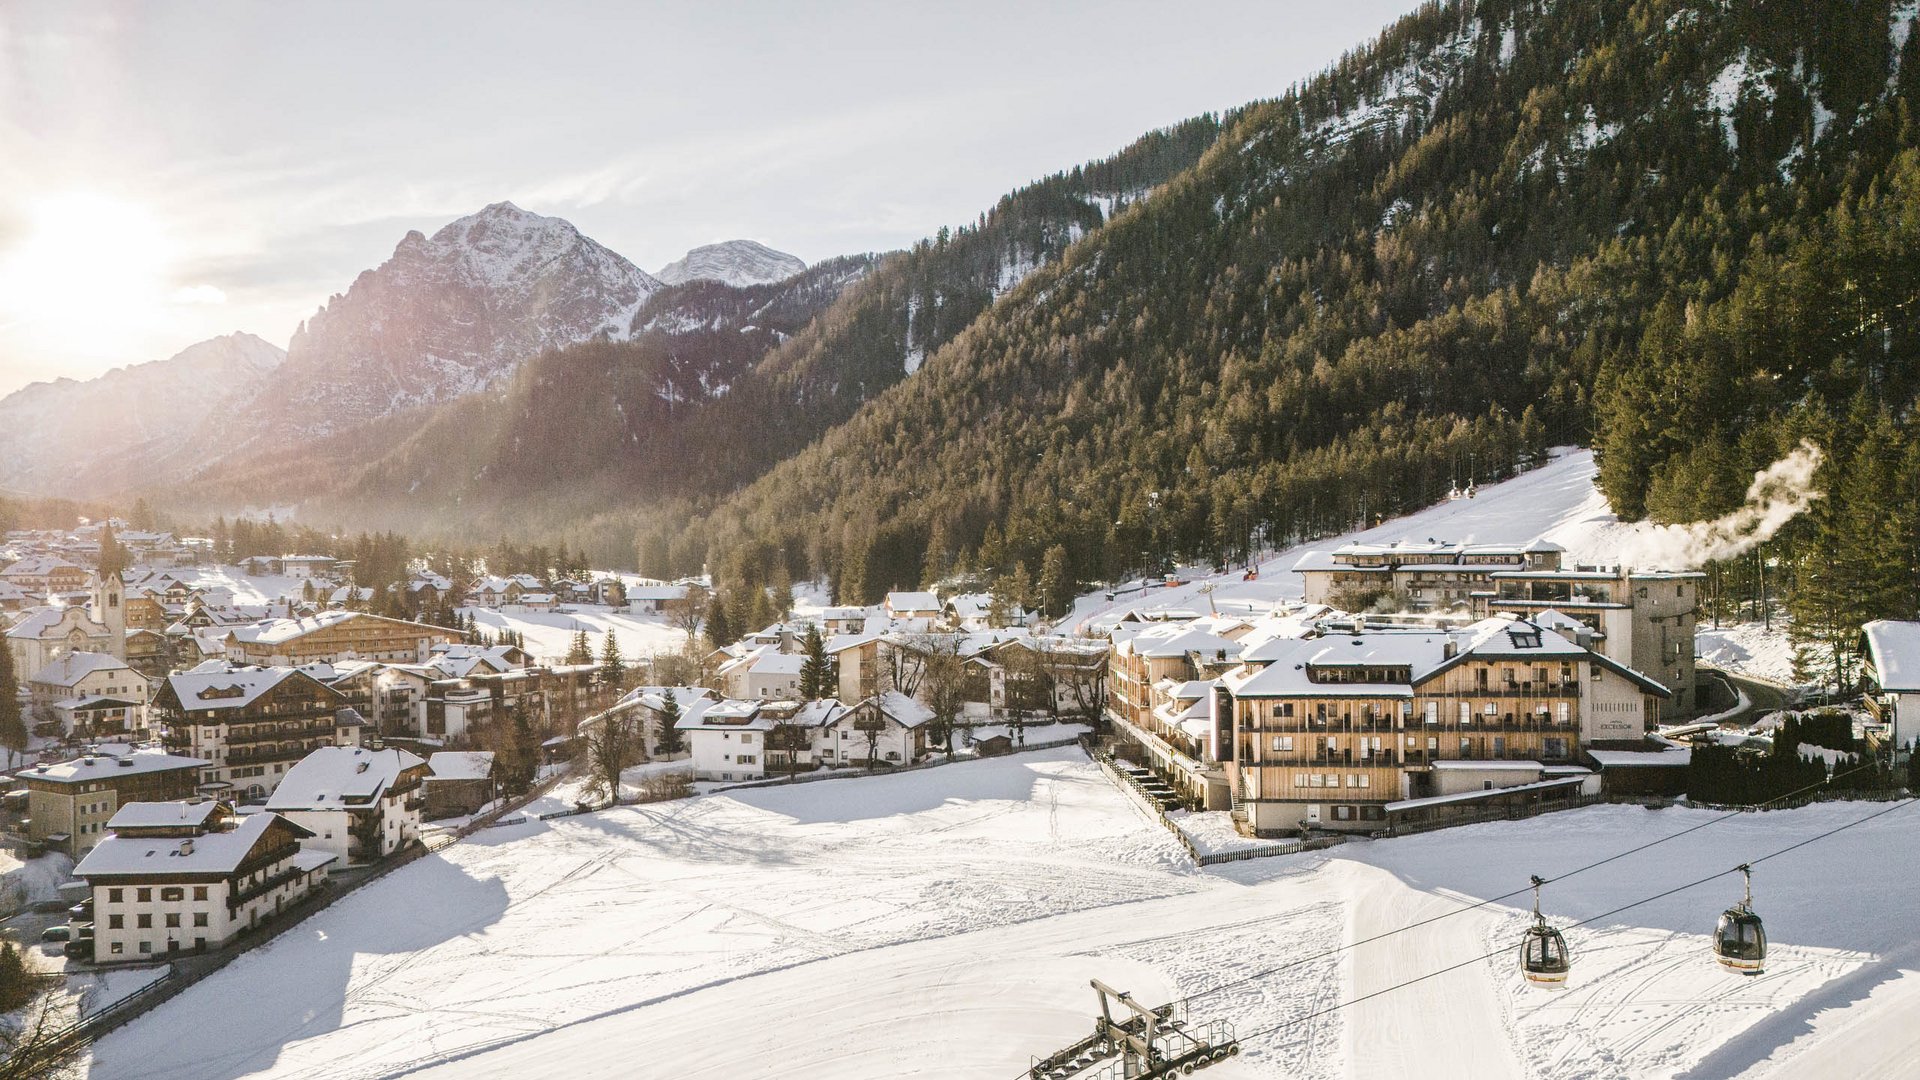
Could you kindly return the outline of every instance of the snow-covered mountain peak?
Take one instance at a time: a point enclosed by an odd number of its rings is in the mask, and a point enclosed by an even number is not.
[[[803,260],[751,240],[737,239],[694,248],[681,259],[669,264],[653,276],[669,286],[695,280],[713,280],[737,287],[776,283],[803,272],[808,266]]]

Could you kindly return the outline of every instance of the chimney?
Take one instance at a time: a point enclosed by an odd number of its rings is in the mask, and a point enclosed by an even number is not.
[[[1443,659],[1449,660],[1455,657],[1458,653],[1458,646],[1456,641],[1450,633],[1445,638],[1443,646]]]
[[[179,849],[179,854],[183,856],[187,856],[192,854],[194,849],[194,840],[190,838],[182,840]]]

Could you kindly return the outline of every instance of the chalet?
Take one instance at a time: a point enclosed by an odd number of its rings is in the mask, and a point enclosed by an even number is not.
[[[701,780],[735,781],[760,779],[766,774],[767,736],[776,723],[772,715],[762,716],[763,702],[750,701],[696,699],[682,704],[681,717],[676,726],[688,748],[695,778]]]
[[[427,761],[402,749],[370,750],[358,747],[323,747],[312,752],[289,770],[267,802],[267,809],[314,833],[303,846],[330,853],[344,862],[370,862],[385,858],[418,839],[425,798],[421,783],[429,773]]]
[[[154,718],[164,727],[163,745],[208,761],[200,781],[204,792],[232,793],[245,798],[263,798],[275,789],[292,766],[318,748],[335,745],[339,737],[338,712],[347,705],[343,695],[304,672],[289,668],[218,667],[171,675],[157,689],[153,703]]]
[[[445,751],[431,754],[427,759],[429,772],[422,782],[425,800],[423,817],[427,820],[474,814],[497,797],[498,787],[495,777],[495,754],[487,751]]]
[[[144,733],[147,723],[148,680],[120,659],[104,653],[72,652],[45,666],[28,682],[35,723],[59,723],[62,734],[90,739],[128,738]]]
[[[44,555],[23,558],[0,570],[0,581],[8,582],[35,596],[82,592],[88,588],[92,575],[86,567],[56,556]]]
[[[131,802],[186,798],[194,795],[205,760],[153,751],[104,746],[69,761],[36,765],[21,771],[17,777],[28,792],[28,838],[78,859],[105,837],[105,825],[119,808]]]
[[[888,593],[884,602],[884,612],[889,619],[902,620],[918,620],[922,628],[929,627],[941,617],[942,605],[933,592],[913,592],[897,591]]]
[[[220,802],[142,801],[123,806],[108,823],[112,833],[91,850],[72,871],[88,885],[93,902],[96,961],[108,963],[218,947],[243,932],[258,927],[299,902],[324,882],[326,867],[338,857],[328,852],[302,848],[312,833],[274,813],[238,816]]]
[[[226,657],[236,662],[265,665],[294,666],[315,662],[357,658],[393,662],[426,662],[433,644],[460,642],[462,634],[447,628],[353,611],[332,610],[307,617],[271,620],[253,625],[231,628],[225,640]]]
[[[0,578],[0,614],[16,613],[34,605],[37,601],[29,591],[12,582]]]
[[[806,658],[798,654],[778,652],[773,646],[762,646],[720,666],[716,674],[725,695],[732,698],[770,700],[777,698],[791,698],[798,695],[801,668]]]
[[[1896,754],[1904,758],[1920,735],[1920,622],[1876,620],[1863,625],[1860,650],[1865,659],[1863,675],[1868,691],[1865,699],[1868,710],[1887,727],[1889,740]]]
[[[825,728],[829,750],[823,751],[823,759],[833,764],[914,764],[927,754],[927,725],[933,718],[932,710],[900,691],[888,691],[862,701],[836,718]]]
[[[688,586],[673,584],[644,584],[628,588],[624,590],[625,603],[632,614],[651,615],[667,614],[674,606],[685,600],[688,594]]]

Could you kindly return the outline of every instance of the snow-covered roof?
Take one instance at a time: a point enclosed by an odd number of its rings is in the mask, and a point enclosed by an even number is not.
[[[899,591],[888,593],[884,604],[892,612],[939,612],[942,606],[933,592],[915,592]]]
[[[127,670],[128,666],[119,658],[103,653],[76,651],[67,654],[42,668],[32,678],[32,682],[49,685],[71,687],[94,672]]]
[[[188,710],[221,710],[245,708],[262,695],[292,677],[311,677],[290,668],[231,668],[222,661],[209,661],[192,672],[170,675],[166,681],[182,708]]]
[[[122,805],[106,823],[109,830],[137,828],[204,827],[220,809],[220,803],[206,799],[194,801],[133,802]]]
[[[241,816],[237,825],[229,830],[207,832],[193,837],[108,836],[92,849],[72,871],[78,877],[160,874],[234,873],[265,833],[278,821],[304,838],[313,833],[273,813],[257,813]]]
[[[1585,774],[1548,779],[1524,784],[1390,802],[1385,805],[1386,812],[1393,813],[1446,804],[1476,801],[1514,793],[1536,791],[1579,784],[1586,780]]]
[[[1666,767],[1683,767],[1690,764],[1691,752],[1689,748],[1669,749],[1653,751],[1597,750],[1589,749],[1585,753],[1603,767],[1649,766]]]
[[[431,754],[427,759],[432,779],[441,780],[485,780],[491,777],[495,759],[494,753],[486,751],[443,751]]]
[[[751,669],[753,673],[763,675],[799,675],[806,659],[803,655],[769,652],[763,654],[754,660]]]
[[[17,774],[21,779],[42,780],[59,783],[81,783],[153,772],[189,768],[198,769],[211,763],[199,758],[172,755],[159,750],[147,749],[116,753],[113,748],[103,747],[93,753],[60,763],[36,765]]]
[[[395,782],[404,770],[424,764],[424,760],[407,751],[396,748],[373,750],[362,747],[336,747],[318,748],[294,765],[285,775],[267,803],[268,810],[327,810],[366,805]]]
[[[760,715],[762,702],[726,699],[718,700],[700,699],[683,706],[681,718],[675,725],[677,730],[717,729],[758,731],[771,729],[775,723],[772,717]]]
[[[1876,620],[1865,624],[1862,628],[1876,680],[1883,692],[1920,692],[1920,622]]]
[[[934,719],[933,711],[921,702],[899,691],[887,691],[869,700],[877,709],[906,728],[917,728]]]

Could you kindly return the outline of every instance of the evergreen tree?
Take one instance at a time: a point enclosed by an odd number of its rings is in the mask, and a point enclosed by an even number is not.
[[[25,752],[29,743],[29,734],[18,700],[18,683],[11,648],[0,640],[0,746],[7,748],[10,765],[17,762]]]
[[[594,658],[587,632],[584,627],[576,629],[569,651],[565,659],[567,665],[582,665],[594,663]]]
[[[816,624],[811,624],[804,640],[804,658],[800,672],[800,694],[804,700],[813,701],[828,697],[832,688],[832,678],[824,641]]]
[[[677,726],[681,713],[674,690],[670,687],[664,691],[661,709],[660,729],[657,741],[657,756],[664,758],[671,758],[682,751],[682,738]]]
[[[27,969],[14,942],[0,942],[0,1012],[13,1012],[25,1006],[34,996],[35,989],[33,976]]]
[[[732,643],[737,639],[728,617],[727,606],[721,593],[717,589],[710,594],[704,625],[709,642],[713,647],[718,648]]]
[[[1049,618],[1057,618],[1070,611],[1074,598],[1074,582],[1068,566],[1067,550],[1063,544],[1055,544],[1046,551],[1038,586],[1043,614]]]
[[[622,657],[614,632],[610,629],[606,633],[599,661],[599,675],[603,687],[610,692],[617,692],[624,687],[626,679],[626,666]]]

